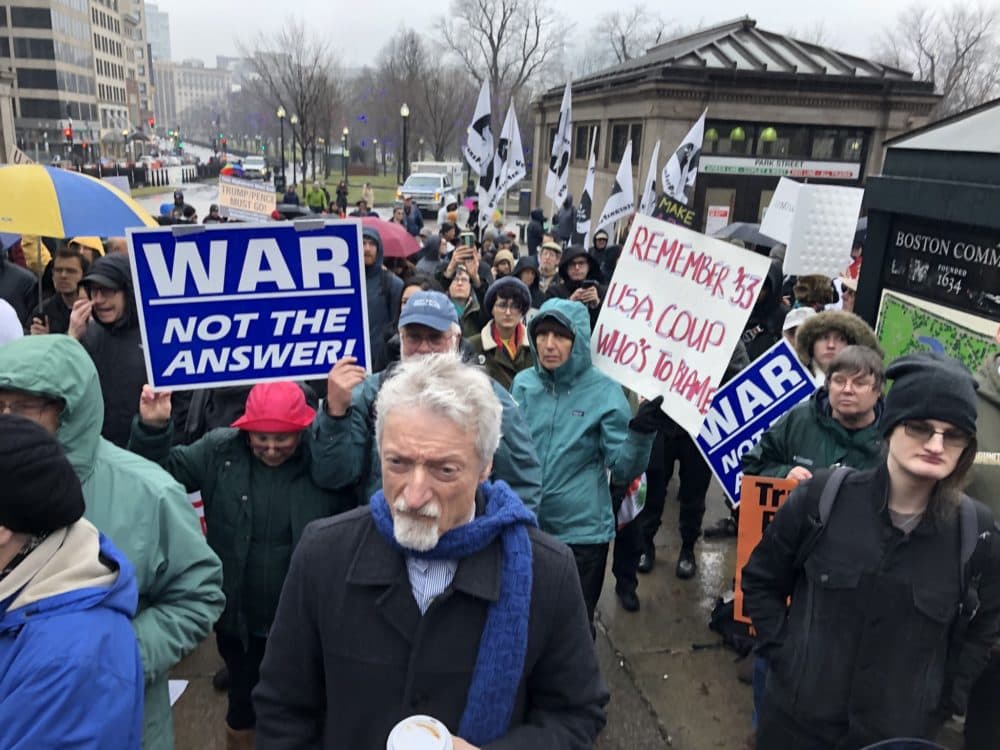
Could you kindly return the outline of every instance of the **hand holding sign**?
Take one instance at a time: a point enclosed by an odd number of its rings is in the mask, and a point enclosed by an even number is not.
[[[160,429],[168,425],[172,414],[171,391],[154,391],[147,383],[143,388],[140,396],[139,411],[140,423],[150,427]]]
[[[325,407],[328,415],[335,418],[344,416],[351,404],[353,388],[362,382],[367,374],[365,368],[357,365],[357,359],[353,357],[344,357],[336,362],[329,372],[327,379],[327,397]]]

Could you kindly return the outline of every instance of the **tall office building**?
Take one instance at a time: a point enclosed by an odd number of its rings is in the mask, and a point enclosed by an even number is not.
[[[14,107],[16,140],[31,157],[37,152],[40,159],[49,159],[45,152],[84,159],[123,154],[126,135],[138,132],[153,114],[144,0],[18,0],[16,5],[0,1],[0,67],[11,67],[15,73]]]
[[[206,67],[201,60],[186,60],[180,63],[155,61],[156,95],[155,106],[159,120],[164,127],[173,128],[179,127],[181,131],[209,137],[220,118],[224,122],[227,118],[228,100],[232,87],[233,76],[230,70]]]
[[[158,61],[171,59],[171,46],[169,20],[169,14],[164,11],[160,11],[157,5],[152,3],[146,3],[146,21],[149,43],[151,49],[152,59]]]

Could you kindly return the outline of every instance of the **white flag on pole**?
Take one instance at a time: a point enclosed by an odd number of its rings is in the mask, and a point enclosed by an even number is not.
[[[467,129],[467,141],[463,148],[463,153],[472,170],[477,174],[481,175],[493,158],[494,145],[491,129],[491,108],[489,82],[484,80],[479,95],[472,122]]]
[[[480,177],[479,190],[480,227],[484,227],[497,208],[507,190],[526,175],[523,150],[513,103],[511,103],[501,132],[496,151],[489,166]]]
[[[604,209],[595,229],[600,229],[626,217],[634,210],[634,188],[632,178],[632,166],[631,162],[632,144],[630,139],[624,153],[610,194],[605,204]]]
[[[500,138],[500,145],[497,150],[497,156],[502,158],[502,169],[495,197],[498,202],[509,189],[526,176],[526,168],[522,143],[513,102],[509,107]],[[501,157],[501,149],[505,150]]]
[[[561,205],[568,192],[568,177],[571,148],[572,125],[571,120],[571,86],[567,81],[560,109],[560,119],[553,144],[550,163],[547,178],[545,192],[557,205]]]
[[[580,244],[587,245],[592,221],[592,207],[596,166],[595,144],[596,130],[594,129],[591,143],[590,156],[587,174],[576,217],[576,235],[573,239],[574,244]]]
[[[705,123],[707,112],[707,108],[668,161],[663,170],[662,177],[663,194],[686,206],[688,199],[685,190],[695,184],[704,136]]]
[[[655,206],[656,196],[655,184],[658,160],[658,155],[660,147],[660,141],[658,140],[655,145],[647,173],[647,177],[643,185],[638,212],[641,215],[652,215]]]

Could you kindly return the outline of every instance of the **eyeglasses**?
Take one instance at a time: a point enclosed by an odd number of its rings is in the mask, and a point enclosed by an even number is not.
[[[856,391],[866,391],[875,388],[875,380],[871,378],[856,379],[839,374],[834,374],[829,379],[830,385],[839,389],[844,389],[849,386]]]
[[[519,304],[513,301],[507,300],[509,301],[497,301],[494,305],[494,310],[497,310],[505,312],[520,312],[521,310]]]
[[[13,400],[9,401],[0,401],[0,414],[9,414],[17,416],[40,415],[52,402],[41,400]]]
[[[581,258],[582,259],[575,259],[571,261],[568,265],[571,267],[579,267],[588,266],[589,262],[585,259]]]
[[[904,422],[903,425],[906,435],[923,443],[930,441],[935,435],[941,435],[943,443],[947,448],[966,448],[973,437],[967,433],[958,429],[937,430],[930,423],[919,421],[913,422]]]

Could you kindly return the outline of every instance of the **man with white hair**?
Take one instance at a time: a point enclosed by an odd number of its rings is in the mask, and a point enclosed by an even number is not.
[[[455,750],[516,748],[522,750],[591,747],[606,720],[604,708],[609,698],[591,641],[570,549],[536,529],[535,519],[504,482],[488,482],[493,456],[500,442],[502,408],[486,373],[464,365],[453,352],[407,360],[379,392],[375,430],[384,486],[366,507],[310,524],[295,551],[255,691],[258,749],[305,747],[330,749],[383,747],[394,724],[411,715],[424,714],[440,720],[450,732]]]
[[[375,405],[380,389],[395,376],[396,365],[370,376],[353,357],[344,357],[330,371],[327,381],[327,396],[313,423],[312,460],[313,479],[319,485],[334,491],[354,486],[360,489],[359,502],[365,503],[382,485],[381,463],[372,443],[375,420]],[[401,358],[405,361],[435,353],[457,352],[463,343],[455,307],[445,294],[433,291],[419,291],[410,296],[400,313],[399,324]],[[541,497],[541,469],[530,433],[520,409],[503,387],[496,383],[494,391],[502,406],[502,438],[493,460],[492,478],[505,480],[530,509],[536,509]]]

